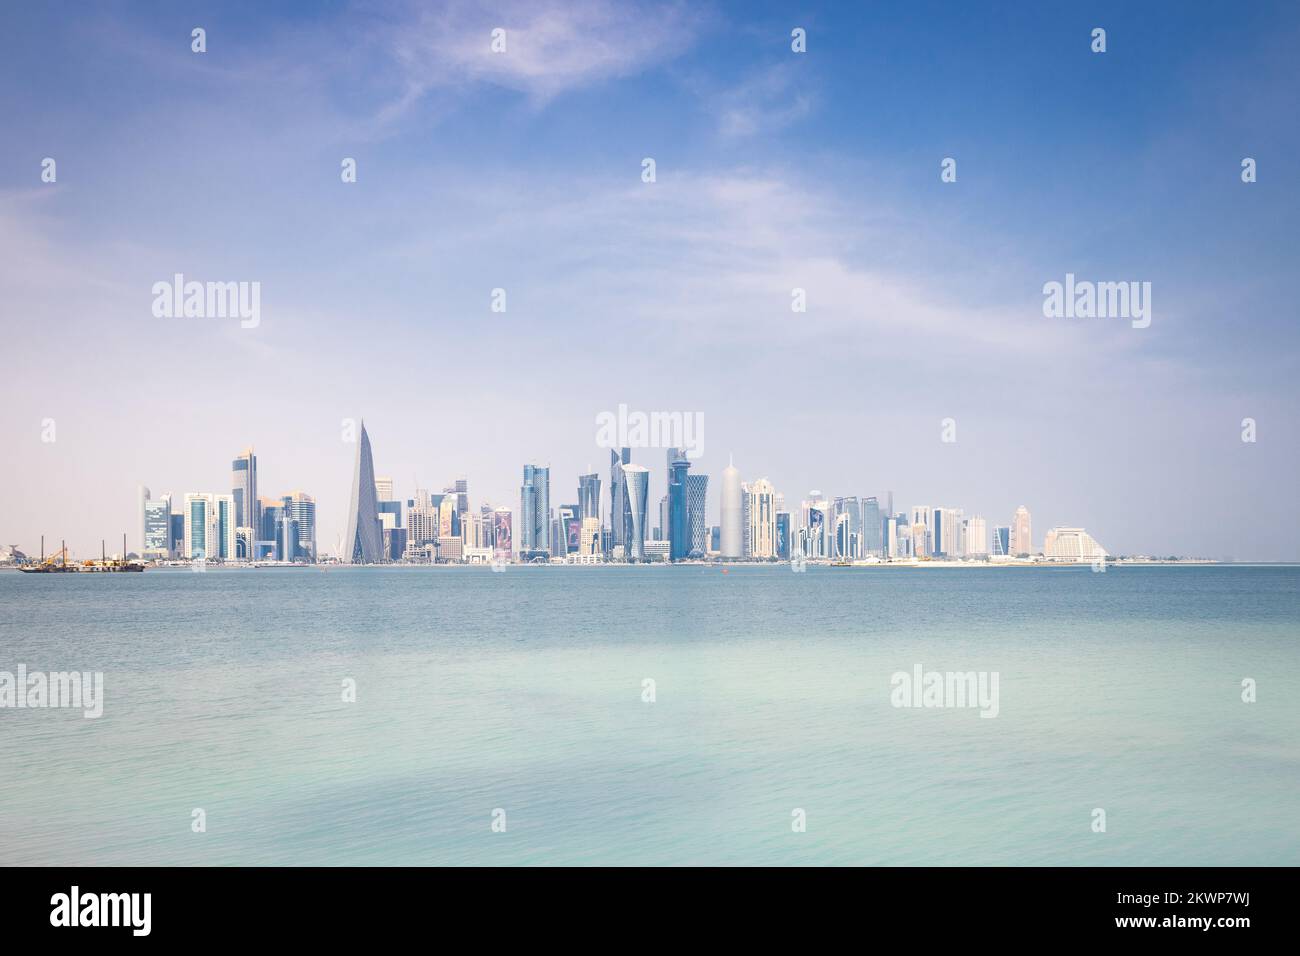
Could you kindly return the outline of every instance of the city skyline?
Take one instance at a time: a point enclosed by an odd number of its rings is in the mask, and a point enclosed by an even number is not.
[[[985,510],[967,512],[965,507],[914,505],[893,512],[894,488],[878,494],[825,494],[818,488],[788,495],[765,475],[744,477],[731,454],[721,476],[719,500],[707,495],[707,473],[686,473],[693,464],[679,448],[652,446],[637,450],[665,454],[657,520],[648,509],[656,471],[632,459],[632,448],[611,450],[611,479],[603,493],[600,473],[577,473],[572,506],[551,496],[551,467],[525,463],[517,508],[481,499],[477,509],[507,514],[504,551],[495,539],[495,528],[474,529],[484,560],[489,549],[499,557],[527,559],[524,553],[575,554],[591,532],[581,523],[590,518],[601,535],[591,546],[605,560],[624,543],[611,517],[623,502],[625,536],[640,528],[640,545],[663,541],[667,549],[653,556],[680,562],[690,558],[786,559],[794,552],[813,558],[981,557],[989,555],[1050,554],[1059,534],[1062,551],[1085,539],[1103,553],[1167,557],[1169,549],[1113,551],[1099,544],[1082,524],[1051,523],[1034,532],[1031,509],[1019,504],[1005,524],[989,520]],[[376,468],[365,421],[343,420],[344,442],[354,446],[344,534],[317,545],[317,499],[297,488],[279,498],[256,496],[260,468],[251,445],[233,458],[230,492],[166,492],[154,497],[147,484],[136,484],[136,530],[128,549],[146,559],[211,558],[239,561],[336,559],[357,564],[409,561],[413,555],[402,551],[410,529],[432,521],[427,540],[459,538],[452,559],[461,559],[461,523],[472,510],[465,476],[435,494],[419,484],[399,493],[400,483]],[[822,545],[802,545],[811,524],[824,522],[816,531]],[[157,540],[179,540],[179,553],[161,554]],[[389,532],[400,528],[403,545],[390,550]],[[242,524],[251,494],[253,527]],[[636,493],[629,495],[626,475],[636,476]],[[646,550],[632,549],[637,561],[647,561]],[[1206,554],[1178,554],[1185,558],[1222,558]],[[429,555],[444,562],[448,555],[427,549]],[[7,542],[34,557],[20,542]],[[668,544],[683,534],[687,544]],[[820,516],[809,520],[810,505]],[[567,519],[576,524],[570,536]]]
[[[631,461],[631,448],[611,450],[611,481],[602,500],[598,473],[576,475],[576,504],[557,504],[551,500],[551,468],[525,463],[517,511],[482,500],[476,513],[470,506],[469,479],[460,477],[438,494],[416,486],[403,495],[391,476],[377,475],[367,426],[346,421],[345,434],[356,447],[346,519],[348,530],[333,550],[318,547],[316,499],[298,490],[277,500],[252,494],[258,483],[258,460],[251,445],[232,461],[231,493],[185,492],[178,512],[171,491],[155,498],[145,484],[138,485],[138,555],[151,560],[213,558],[238,561],[335,559],[345,563],[374,564],[400,561],[522,559],[583,554],[608,560],[647,561],[646,545],[663,544],[653,557],[674,561],[700,559],[786,560],[793,556],[830,560],[997,557],[1110,554],[1084,528],[1054,525],[1043,532],[1043,547],[1036,546],[1029,508],[1019,505],[1007,525],[990,525],[983,513],[946,506],[914,505],[908,510],[893,511],[894,490],[878,495],[826,495],[814,488],[795,508],[766,476],[744,481],[732,457],[721,478],[722,498],[710,512],[707,498],[708,474],[688,474],[691,462],[678,446],[666,448],[664,479],[667,493],[661,498],[657,528],[650,523],[648,509],[651,469]],[[254,526],[244,527],[243,514],[254,516]]]
[[[236,3],[202,10],[85,11],[70,20],[48,6],[7,9],[0,97],[15,150],[0,152],[0,252],[8,390],[0,414],[9,467],[0,472],[0,540],[31,548],[45,532],[87,554],[136,524],[136,484],[173,491],[227,488],[229,450],[260,448],[264,488],[306,488],[321,502],[320,541],[341,536],[352,447],[338,440],[342,418],[382,423],[383,471],[408,488],[463,474],[487,501],[516,503],[521,462],[605,477],[607,449],[582,441],[597,416],[620,407],[691,410],[708,420],[708,442],[691,471],[719,478],[729,455],[779,488],[858,494],[905,488],[912,501],[976,501],[987,517],[1032,501],[1041,526],[1097,528],[1109,550],[1300,561],[1300,507],[1288,487],[1300,464],[1300,334],[1292,319],[1294,190],[1288,187],[1298,131],[1271,119],[1300,93],[1290,64],[1295,12],[1266,2],[1224,18],[1213,4],[1181,4],[1175,34],[1158,8],[1107,9],[1108,52],[1091,53],[1088,21],[1042,9],[991,12],[908,5],[881,21],[868,8],[816,13],[800,24],[783,5],[624,5],[594,1],[396,9],[385,18],[346,3],[322,12]],[[1043,288],[1070,278],[1150,284],[1148,323],[1046,316]],[[258,283],[258,320],[157,314],[153,287],[180,274],[203,283]],[[500,19],[514,36],[510,55],[494,56],[485,39]],[[665,493],[657,452],[636,457],[651,466],[649,514]],[[207,51],[190,51],[194,16],[205,20]],[[807,52],[790,50],[793,27],[807,28]],[[19,94],[29,76],[42,76],[42,97]],[[1242,181],[1243,157],[1259,162],[1256,181]],[[1251,521],[1253,502],[1269,502],[1269,520]],[[57,161],[57,179],[42,181],[43,158]]]
[[[550,497],[551,467],[525,463],[517,506],[502,506],[485,498],[477,504],[484,511],[507,512],[506,538],[513,550],[494,549],[498,557],[520,558],[524,553],[577,554],[577,545],[555,546],[568,518],[576,524],[571,540],[587,540],[581,521],[590,518],[602,536],[595,547],[605,560],[622,541],[611,517],[623,502],[625,535],[640,527],[640,545],[673,541],[672,535],[685,535],[688,542],[653,554],[675,562],[690,558],[786,559],[774,553],[778,535],[796,552],[803,547],[796,538],[808,528],[810,502],[826,522],[823,550],[801,550],[809,558],[859,558],[874,553],[890,558],[1049,554],[1058,533],[1074,547],[1082,537],[1105,554],[1161,558],[1176,553],[1163,547],[1115,552],[1092,539],[1097,524],[1043,523],[1035,538],[1031,509],[1019,504],[1005,524],[990,521],[985,510],[967,512],[965,507],[915,505],[893,512],[894,488],[878,494],[825,494],[818,487],[789,497],[765,475],[743,477],[731,454],[719,480],[719,499],[707,495],[708,473],[686,473],[693,464],[678,447],[648,446],[638,450],[665,455],[657,519],[649,507],[657,471],[632,460],[632,448],[610,450],[611,480],[603,494],[600,473],[576,473],[572,506]],[[450,515],[455,515],[455,538],[461,538],[460,517],[471,513],[465,476],[435,494],[419,483],[400,494],[400,483],[377,469],[364,421],[343,419],[344,444],[352,445],[351,491],[337,544],[317,543],[317,499],[299,488],[278,498],[256,496],[260,468],[253,446],[247,446],[231,463],[229,492],[166,492],[154,497],[146,483],[135,484],[135,537],[129,537],[129,550],[145,559],[216,558],[237,561],[338,559],[344,563],[369,564],[401,561],[412,557],[390,549],[388,533],[396,526],[407,536],[412,509],[433,507],[433,537],[451,537]],[[159,535],[179,538],[182,553],[159,554]],[[1184,553],[1176,557],[1241,561],[1236,556]],[[636,476],[637,493],[628,496],[628,474]],[[896,547],[893,534],[906,528],[905,543]],[[36,557],[23,542],[3,542]],[[249,507],[254,527],[244,527],[243,516]],[[485,550],[493,548],[493,533],[486,532]],[[168,520],[162,522],[159,505],[166,502]],[[635,548],[636,561],[646,561],[646,552]],[[70,541],[67,536],[42,535],[50,540]],[[842,525],[841,511],[853,519]],[[69,544],[70,555],[83,552]],[[207,538],[220,534],[216,546]],[[677,476],[686,481],[675,490]]]

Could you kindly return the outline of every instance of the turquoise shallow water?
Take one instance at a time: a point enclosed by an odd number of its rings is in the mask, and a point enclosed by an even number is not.
[[[502,574],[479,568],[150,571],[142,575],[0,575],[0,669],[103,671],[105,715],[86,721],[79,711],[0,709],[0,862],[8,864],[1300,864],[1300,567],[1157,567],[967,570],[731,568],[511,568]],[[984,720],[975,709],[899,709],[890,705],[890,675],[919,663],[929,670],[999,672],[999,716]],[[1257,680],[1258,702],[1241,702],[1241,678]],[[192,809],[206,810],[207,833],[191,833]],[[1093,808],[1106,809],[1107,832],[1091,832]],[[793,809],[806,811],[807,832],[791,831]],[[343,679],[356,680],[357,702],[342,701]],[[492,832],[493,809],[505,809],[506,832]],[[642,702],[642,679],[655,680],[656,701]]]

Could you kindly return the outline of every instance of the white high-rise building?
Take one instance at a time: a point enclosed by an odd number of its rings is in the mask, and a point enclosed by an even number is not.
[[[981,516],[971,516],[966,521],[966,543],[965,554],[972,556],[986,556],[989,552],[987,527],[986,520]]]
[[[1031,515],[1024,505],[1017,508],[1011,525],[1010,544],[1010,554],[1014,556],[1024,553],[1033,554]]]
[[[744,531],[742,527],[742,513],[743,509],[740,474],[734,466],[734,461],[729,461],[729,465],[723,470],[720,504],[720,549],[723,558],[740,558],[743,554]]]
[[[138,551],[142,556],[147,545],[148,532],[146,525],[147,519],[146,515],[148,503],[151,499],[151,493],[149,488],[141,484],[138,488],[138,508],[140,537]]]
[[[775,493],[772,484],[765,478],[761,478],[748,487],[748,526],[749,556],[758,559],[773,559],[776,555],[776,526]]]

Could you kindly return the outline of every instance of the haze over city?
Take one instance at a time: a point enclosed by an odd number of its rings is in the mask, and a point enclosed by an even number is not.
[[[88,555],[138,529],[137,485],[162,493],[229,492],[231,459],[253,445],[263,495],[303,491],[315,497],[322,552],[345,531],[355,446],[342,440],[343,419],[366,419],[378,474],[392,477],[398,498],[467,478],[472,503],[518,508],[522,465],[550,465],[553,504],[575,499],[579,473],[609,469],[596,420],[620,405],[701,415],[704,440],[691,472],[711,475],[709,522],[718,522],[716,482],[731,456],[746,482],[765,476],[793,504],[812,492],[958,507],[1000,526],[1024,503],[1037,529],[1086,526],[1112,552],[1300,560],[1300,503],[1296,503],[1295,124],[1260,120],[1290,113],[1299,93],[1289,61],[1300,31],[1293,7],[1188,4],[1179,23],[1120,3],[1072,13],[1029,7],[967,14],[925,4],[802,15],[780,6],[585,3],[401,8],[129,5],[8,7],[1,16],[0,299],[7,384],[0,412],[7,467],[0,470],[0,541],[34,553],[42,533]],[[1151,323],[1044,316],[1043,285],[1067,278],[1151,284]],[[180,273],[201,281],[260,283],[260,319],[156,317],[152,287]],[[663,449],[633,449],[632,462],[649,466],[651,509],[666,491]],[[1089,52],[1093,20],[1108,28],[1107,54]],[[792,28],[807,30],[807,53],[791,53]],[[489,49],[493,28],[509,31],[505,54]],[[1258,161],[1258,181],[1242,182],[1242,158]],[[191,52],[194,27],[206,29],[206,53]],[[57,160],[57,181],[41,181],[45,157]],[[943,159],[956,159],[956,181],[941,181]],[[793,289],[806,290],[806,312],[792,312]],[[356,160],[356,183],[340,179],[346,158]]]

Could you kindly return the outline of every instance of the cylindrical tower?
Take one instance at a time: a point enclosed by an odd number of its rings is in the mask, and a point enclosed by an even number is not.
[[[741,558],[743,542],[741,488],[740,473],[729,459],[729,466],[722,472],[720,528],[720,543],[721,553],[724,558]]]

